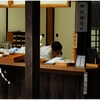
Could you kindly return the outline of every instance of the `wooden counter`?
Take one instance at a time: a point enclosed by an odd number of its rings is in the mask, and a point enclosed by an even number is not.
[[[40,65],[40,72],[44,72],[48,73],[46,72],[53,73],[66,74],[70,74],[79,75],[83,75],[86,70],[85,68],[77,68],[74,66],[64,66],[50,65],[46,65],[42,63]],[[9,66],[12,67],[21,68],[25,68],[25,62],[17,62],[19,63],[15,62],[17,63],[0,63],[0,65],[7,67]]]
[[[49,71],[47,70],[52,71],[58,71],[62,72],[60,71],[66,72],[70,71],[71,72],[76,72],[83,73],[88,71],[89,70],[95,70],[100,69],[100,68],[87,67],[83,68],[76,68],[76,66],[64,66],[50,65],[46,65],[42,63],[40,65],[40,70],[43,71]],[[19,67],[25,68],[25,62],[16,62],[12,63],[0,63],[0,65],[8,67],[6,66],[8,66],[12,67],[10,66]]]
[[[43,72],[50,72],[55,73],[66,74],[70,72],[71,73],[75,73],[79,75],[80,73],[80,75],[84,73],[85,72],[94,71],[95,70],[99,70],[100,68],[99,66],[99,68],[95,68],[94,66],[94,68],[92,67],[78,68],[75,67],[77,66],[65,66],[51,65],[46,65],[42,63],[40,65],[40,71]],[[7,67],[10,66],[10,67],[21,68],[25,69],[25,62],[16,62],[14,63],[0,63],[0,65]]]
[[[43,99],[79,99],[89,98],[90,99],[100,98],[100,92],[99,94],[100,86],[100,68],[88,68],[90,67],[84,68],[77,68],[74,66],[62,66],[48,65],[40,64],[40,98]],[[11,79],[11,83],[9,86],[4,80],[1,76],[0,78],[0,99],[6,99],[4,98],[13,99],[24,99],[25,97],[25,92],[24,94],[25,88],[25,62],[17,62],[15,63],[0,63],[2,70],[6,70],[7,72],[7,77],[10,81]],[[88,74],[88,78],[87,76],[88,82],[89,83],[86,83],[88,87],[87,88],[87,94],[84,94],[84,73],[87,72]],[[21,68],[23,70],[18,70]]]

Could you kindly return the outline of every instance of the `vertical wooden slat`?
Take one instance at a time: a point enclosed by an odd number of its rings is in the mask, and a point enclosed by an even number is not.
[[[19,99],[25,99],[25,70],[21,70],[20,72],[21,72],[21,85],[20,83],[21,87],[20,92],[21,93]],[[20,76],[18,76],[18,80],[19,78]],[[18,85],[19,85],[19,84],[18,83]]]
[[[63,99],[67,99],[65,98],[70,99],[74,99],[75,97],[74,92],[75,94],[74,87],[75,89],[74,84],[74,76],[68,75],[64,75],[64,86],[63,90],[64,88]]]
[[[40,73],[40,98],[43,99],[44,97],[43,96],[44,94],[43,91],[44,93],[43,88],[44,88],[43,85],[43,75],[44,74]]]
[[[8,29],[8,8],[6,8],[6,35],[7,35]],[[6,36],[6,41],[7,39],[7,38]]]
[[[8,69],[10,70],[6,70],[8,75],[7,74],[8,78],[7,79],[12,83],[8,85],[8,99],[14,99],[12,98],[19,99],[18,92],[20,91],[17,91],[21,89],[20,88],[16,86],[18,86],[18,83],[16,83],[20,80],[21,76],[20,76],[19,80],[17,79],[18,77],[17,78],[18,73],[16,69],[10,68]],[[19,86],[20,86],[20,85],[19,84]],[[16,91],[16,92],[15,93],[15,91]]]
[[[2,86],[4,88],[5,87],[6,88],[6,92],[3,94],[6,94],[6,97],[4,98],[13,99],[24,99],[25,97],[25,74],[24,76],[25,72],[25,71],[21,69],[17,69],[13,67],[15,66],[11,67],[11,66],[6,68],[6,67],[3,66],[2,69],[3,74],[5,69],[7,73],[3,75],[7,78],[8,81],[9,79],[10,83],[11,84],[8,84],[7,83],[3,78],[1,79],[5,81],[5,84],[6,82],[5,86]],[[2,90],[1,86],[0,86],[1,90]],[[8,85],[6,87],[6,84]],[[5,89],[4,90],[5,92]]]
[[[80,97],[79,98],[81,99],[85,99],[84,88],[84,77],[83,76],[78,78],[81,78],[79,79],[80,81],[80,91],[79,89],[80,92],[79,93]]]
[[[54,8],[46,8],[46,45],[50,45],[54,40]]]
[[[95,72],[88,72],[88,89],[86,97],[88,99],[96,99],[94,98],[99,99],[100,99],[100,91],[99,93],[100,87],[100,73],[97,69]],[[94,84],[95,84],[95,85],[94,86]],[[91,94],[92,94],[92,95],[91,96]]]
[[[25,98],[28,99],[33,99],[31,98],[37,99],[35,98],[39,99],[40,95],[39,92],[40,94],[40,87],[39,82],[40,74],[39,70],[40,72],[40,48],[39,50],[40,46],[40,1],[26,1],[25,4],[25,13],[26,19],[25,17],[26,24],[25,39],[26,45],[25,43],[26,47],[26,60],[25,75]]]
[[[40,76],[40,98],[43,99],[48,99],[49,90],[48,86],[49,88],[49,79],[48,75],[49,77],[48,73],[41,73]]]
[[[8,85],[6,81],[1,77],[1,74],[0,77],[0,99],[7,99],[9,97],[7,95],[9,94],[7,93],[8,91],[7,92],[8,86]]]
[[[50,73],[49,80],[49,99],[57,99],[58,97],[58,75],[53,73],[51,75]]]
[[[58,80],[58,99],[62,99],[63,97],[63,96],[64,90],[63,92],[64,88],[64,75],[62,74],[58,74],[59,79]]]
[[[75,91],[74,96],[75,94],[75,99],[79,99],[80,95],[79,96],[80,92],[79,89],[80,89],[79,78],[79,76],[74,76],[74,86],[75,90],[73,91]],[[77,92],[76,93],[76,91],[77,91]]]

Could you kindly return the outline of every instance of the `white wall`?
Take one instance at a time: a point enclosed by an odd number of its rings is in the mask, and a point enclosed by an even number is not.
[[[67,8],[55,8],[55,26],[54,35],[55,33],[54,40],[57,41],[58,41],[62,43],[63,48],[62,52],[63,50],[63,56],[67,57],[65,58],[67,59],[71,59],[72,57],[72,41],[73,33],[75,33],[75,2],[71,2],[71,7]],[[59,35],[59,37],[56,37],[56,33],[60,34]]]
[[[41,8],[40,11],[40,34],[44,34],[44,36],[41,41],[42,42],[42,46],[46,45],[46,8]]]
[[[25,8],[8,8],[8,31],[15,31],[19,30],[25,32]]]
[[[6,40],[6,8],[0,8],[0,42],[5,42]]]
[[[15,31],[20,30],[21,31],[25,31],[25,8],[8,8],[8,31]],[[41,8],[40,11],[40,34],[44,34],[44,36],[41,42],[42,42],[43,45],[46,45],[46,8]]]

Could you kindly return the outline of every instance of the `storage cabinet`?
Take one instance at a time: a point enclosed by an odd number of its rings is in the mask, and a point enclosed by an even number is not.
[[[21,46],[25,46],[25,32],[21,32],[15,31],[17,32],[8,32],[7,35],[7,42],[10,42],[12,45],[12,47],[16,47],[20,48]]]

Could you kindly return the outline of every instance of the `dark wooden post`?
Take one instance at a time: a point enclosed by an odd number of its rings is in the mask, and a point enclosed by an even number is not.
[[[46,45],[50,45],[54,40],[54,8],[46,8]]]
[[[28,99],[39,99],[40,95],[40,83],[39,85],[40,81],[39,83],[40,79],[40,1],[26,1],[25,4],[25,13],[26,19],[25,17],[26,24],[25,37],[26,41],[25,39],[26,45],[26,59],[25,74],[25,98]]]
[[[77,5],[76,14],[77,12],[76,17],[76,28],[77,26],[76,31],[78,34],[78,42],[77,55],[86,55],[86,62],[89,62],[89,60],[87,52],[87,48],[91,48],[91,1],[78,1],[76,7]]]

